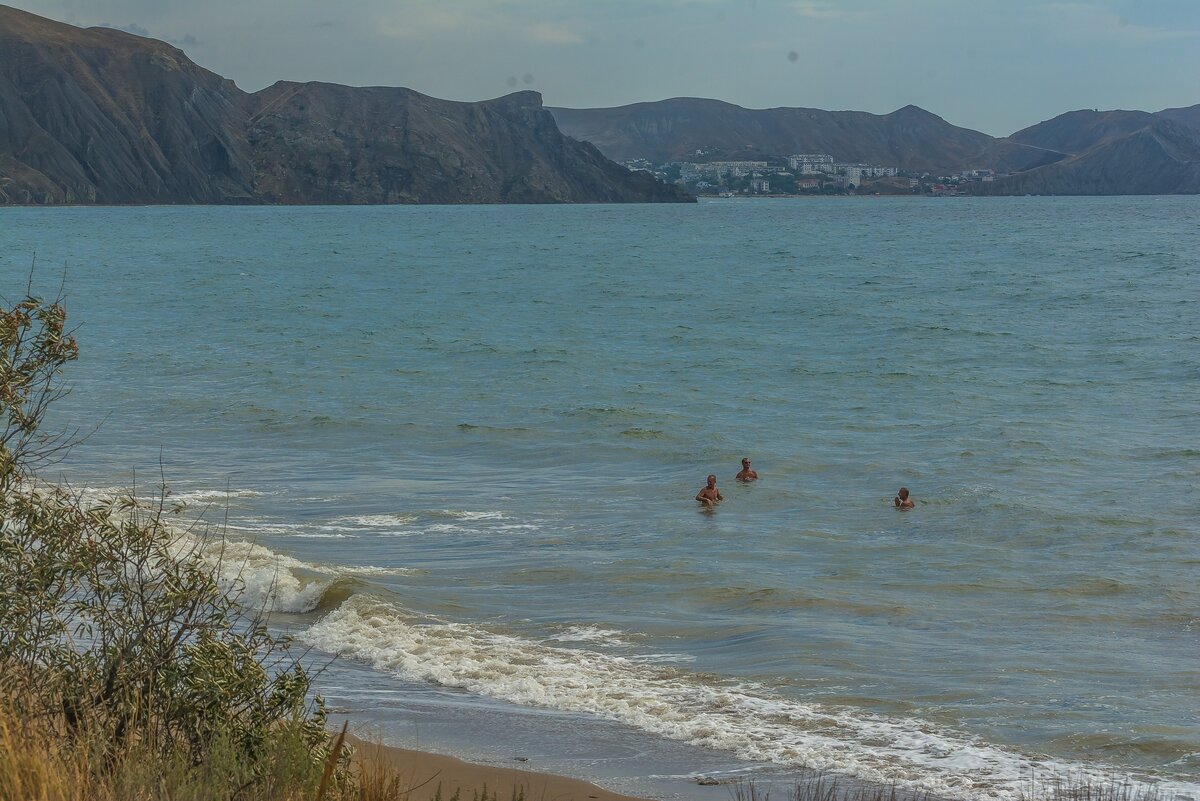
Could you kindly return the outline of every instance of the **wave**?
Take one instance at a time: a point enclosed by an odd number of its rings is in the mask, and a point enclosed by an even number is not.
[[[731,752],[744,759],[849,774],[868,781],[890,783],[951,798],[1008,801],[1028,796],[1033,777],[1046,787],[1056,776],[1069,783],[1139,783],[1111,769],[1026,756],[926,722],[805,703],[768,695],[758,687],[728,683],[677,668],[589,650],[559,647],[466,624],[422,619],[388,603],[358,595],[328,614],[299,636],[313,646],[360,661],[412,681],[432,682],[523,705],[591,714],[672,739]],[[1154,785],[1161,799],[1195,797],[1200,785],[1165,781]]]
[[[214,569],[221,590],[245,607],[290,614],[324,613],[334,610],[349,598],[372,587],[365,579],[373,577],[420,574],[420,570],[398,567],[328,565],[308,563],[276,552],[252,542],[217,538],[199,538],[192,535],[182,535],[177,546],[182,551],[193,551]]]
[[[373,515],[355,515],[338,518],[332,521],[332,525],[350,525],[355,527],[376,528],[387,528],[408,525],[419,519],[415,515],[392,514],[375,514]]]
[[[567,627],[562,631],[548,638],[550,641],[567,642],[592,643],[620,646],[626,646],[630,644],[626,634],[620,630],[602,626],[576,625]]]
[[[244,541],[220,539],[208,539],[196,540],[188,537],[183,547],[194,547],[198,553],[215,571],[222,591],[234,598],[243,606],[277,612],[306,613],[317,609],[322,595],[334,578],[322,575],[315,566],[275,552],[263,546]]]

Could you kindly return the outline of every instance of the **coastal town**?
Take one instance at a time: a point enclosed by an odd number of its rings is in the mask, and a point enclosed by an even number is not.
[[[797,154],[753,160],[708,160],[709,152],[697,150],[692,153],[693,161],[675,161],[656,165],[645,159],[633,159],[623,163],[630,170],[649,172],[665,182],[673,183],[696,195],[726,197],[873,194],[950,196],[970,193],[973,184],[992,182],[997,175],[990,169],[969,170],[947,175],[936,175],[926,172],[907,172],[892,166],[839,161],[831,154]]]

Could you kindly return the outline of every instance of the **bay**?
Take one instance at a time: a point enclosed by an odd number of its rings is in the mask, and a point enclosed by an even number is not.
[[[4,295],[12,301],[30,278],[44,294],[63,284],[82,349],[54,422],[92,432],[53,473],[94,491],[167,482],[237,539],[258,542],[251,583],[307,641],[371,672],[347,672],[337,694],[351,704],[364,674],[378,686],[459,688],[471,697],[607,720],[648,737],[688,743],[755,764],[809,765],[954,796],[1013,798],[1032,772],[1135,777],[1195,797],[1200,763],[1197,410],[1200,406],[1200,201],[1182,198],[1102,198],[722,200],[691,206],[248,208],[175,207],[0,210]],[[691,499],[711,471],[727,500],[705,515]],[[918,508],[898,514],[890,502],[899,485],[910,487]],[[744,455],[763,478],[745,487],[732,482]]]

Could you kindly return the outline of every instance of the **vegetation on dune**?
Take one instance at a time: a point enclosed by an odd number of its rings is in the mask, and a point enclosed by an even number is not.
[[[128,497],[95,501],[41,480],[36,471],[61,455],[70,442],[43,430],[47,408],[62,394],[62,371],[79,353],[61,302],[30,297],[0,309],[0,798],[52,800],[225,799],[399,798],[399,782],[385,793],[378,782],[358,782],[341,737],[331,743],[322,699],[311,695],[311,676],[286,639],[269,631],[263,613],[241,607],[220,580],[223,565],[201,550],[204,535],[179,524],[181,509],[167,507],[165,487],[153,504]]]

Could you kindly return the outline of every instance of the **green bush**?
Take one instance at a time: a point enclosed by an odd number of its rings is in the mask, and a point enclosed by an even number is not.
[[[156,501],[145,505],[131,496],[96,502],[38,479],[36,469],[61,454],[70,441],[42,431],[46,410],[62,393],[61,373],[79,352],[61,303],[29,297],[0,311],[0,579],[0,698],[8,699],[11,714],[49,728],[68,739],[86,734],[89,744],[102,743],[111,760],[131,748],[194,765],[227,764],[234,753],[242,768],[227,771],[245,786],[271,781],[272,767],[257,757],[278,746],[284,734],[318,776],[330,750],[322,699],[309,700],[310,674],[289,651],[289,640],[271,634],[261,611],[244,609],[219,586],[210,543],[180,522],[181,509],[167,507],[165,486]]]

